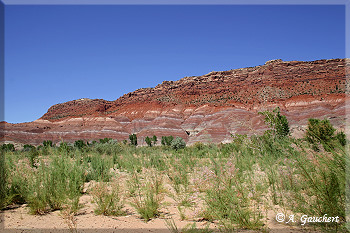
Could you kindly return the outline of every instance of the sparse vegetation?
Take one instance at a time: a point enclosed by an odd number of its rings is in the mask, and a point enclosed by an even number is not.
[[[165,196],[174,201],[180,219],[194,222],[200,219],[210,224],[216,224],[221,231],[229,231],[241,229],[266,230],[267,210],[287,211],[298,216],[305,214],[309,216],[339,216],[340,223],[319,223],[311,226],[329,230],[343,230],[345,223],[345,165],[349,158],[346,136],[343,132],[336,133],[332,125],[326,120],[310,119],[304,140],[289,136],[288,122],[278,109],[271,112],[264,112],[265,119],[271,130],[261,136],[234,135],[231,143],[217,145],[198,143],[188,147],[181,137],[163,136],[161,140],[162,146],[155,146],[156,137],[148,137],[152,146],[138,147],[136,134],[130,135],[130,144],[107,138],[91,143],[80,142],[73,145],[63,142],[57,147],[46,141],[41,147],[25,146],[23,150],[17,150],[9,144],[1,146],[0,175],[0,205],[2,209],[11,204],[27,204],[29,212],[33,214],[41,214],[60,209],[71,229],[75,229],[79,198],[82,196],[85,181],[93,184],[87,192],[92,195],[95,205],[95,214],[119,216],[125,214],[124,205],[131,204],[134,212],[145,221],[162,216],[166,209],[161,209],[166,205]],[[197,229],[195,225],[189,225],[180,232],[210,232],[209,228]],[[174,222],[168,221],[168,227],[173,232],[179,232]],[[196,216],[190,216],[185,213],[190,209],[196,209]]]

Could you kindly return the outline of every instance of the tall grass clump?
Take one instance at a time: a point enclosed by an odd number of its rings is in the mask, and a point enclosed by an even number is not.
[[[285,168],[280,170],[280,179],[284,188],[289,194],[289,196],[293,201],[289,208],[297,213],[302,213],[311,216],[323,216],[326,214],[329,216],[339,216],[340,222],[340,223],[324,223],[325,227],[338,227],[339,224],[345,222],[345,205],[346,169],[346,161],[349,161],[349,154],[342,148],[336,148],[329,152],[325,152],[321,153],[310,150],[287,162]]]
[[[87,173],[86,180],[87,181],[93,180],[98,181],[108,182],[111,177],[111,173],[110,170],[113,166],[113,158],[111,157],[106,156],[98,154],[94,154],[91,156],[89,156],[89,164],[87,165],[88,169]]]
[[[5,163],[5,152],[1,150],[0,151],[0,209],[4,208],[7,204],[7,197],[8,193],[7,186],[7,169]]]
[[[219,221],[223,230],[232,230],[236,228],[257,229],[261,228],[264,225],[263,220],[264,215],[262,207],[263,205],[263,195],[266,191],[266,187],[263,185],[266,181],[262,180],[254,182],[255,176],[254,174],[248,171],[240,171],[235,165],[234,161],[228,161],[224,164],[221,164],[212,159],[212,167],[206,169],[207,174],[203,174],[203,178],[206,179],[205,198],[206,208],[204,214],[207,218]]]
[[[94,186],[91,193],[93,198],[94,203],[96,204],[95,213],[99,215],[103,215],[110,216],[108,215],[118,216],[123,215],[126,213],[122,210],[124,206],[124,201],[122,195],[119,183],[117,181],[113,182],[112,183],[110,189],[106,183],[102,182],[99,183]]]
[[[152,171],[144,175],[144,179],[140,179],[139,175],[136,173],[134,173],[131,180],[129,184],[133,193],[132,194],[132,200],[131,204],[145,221],[149,221],[152,218],[156,217],[160,214],[159,210],[161,206],[161,203],[163,199],[163,181],[161,176],[155,171]]]
[[[32,173],[32,177],[28,182],[28,191],[25,198],[32,214],[43,214],[49,211],[61,209],[68,200],[79,198],[82,192],[84,183],[84,172],[79,163],[63,156],[54,156],[51,161],[45,162],[44,160],[40,160],[40,164],[36,170]]]

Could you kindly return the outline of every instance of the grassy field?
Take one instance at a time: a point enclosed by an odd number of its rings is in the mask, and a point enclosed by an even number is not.
[[[208,228],[196,230],[202,232],[211,232],[209,224],[215,224],[220,231],[231,231],[237,229],[249,229],[263,231],[268,231],[267,214],[271,210],[289,215],[295,215],[295,225],[301,225],[301,215],[339,217],[339,222],[307,223],[303,225],[324,231],[346,231],[346,213],[345,186],[349,187],[345,174],[349,156],[346,152],[348,146],[341,145],[337,140],[315,142],[302,139],[295,139],[289,136],[279,137],[267,133],[262,136],[254,136],[234,135],[232,143],[215,145],[198,143],[181,149],[165,145],[139,147],[112,140],[107,140],[92,144],[78,143],[71,145],[62,142],[60,146],[54,146],[46,142],[39,148],[27,146],[22,150],[3,149],[1,156],[1,207],[5,208],[10,205],[27,203],[30,214],[43,215],[59,209],[73,230],[75,216],[79,209],[79,199],[85,192],[92,196],[96,215],[105,215],[122,216],[126,214],[125,205],[131,206],[142,220],[146,222],[164,215],[160,210],[169,198],[175,202],[180,220],[203,221],[208,223]],[[172,232],[196,232],[195,224],[179,230],[173,220],[170,218],[165,220],[168,227]],[[86,188],[87,183],[93,184]]]

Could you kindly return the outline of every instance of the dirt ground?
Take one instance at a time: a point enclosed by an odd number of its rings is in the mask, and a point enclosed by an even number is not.
[[[161,213],[159,217],[146,222],[140,218],[133,207],[126,205],[125,209],[127,213],[126,216],[110,216],[96,215],[94,212],[94,205],[91,201],[92,197],[89,195],[84,195],[80,198],[80,202],[83,206],[75,217],[76,226],[65,219],[61,211],[54,211],[44,215],[32,215],[28,213],[28,209],[27,204],[15,206],[1,212],[2,218],[1,218],[3,230],[0,232],[90,232],[121,232],[125,233],[140,232],[170,232],[165,221],[172,218],[180,232],[182,228],[189,224],[195,223],[197,228],[204,228],[207,223],[194,218],[194,210],[186,210],[186,220],[181,220],[175,203],[171,198],[164,198],[165,206],[161,209]],[[296,224],[292,226],[285,224],[278,223],[275,219],[275,211],[269,211],[267,222],[267,232],[277,233],[311,232],[312,229],[304,228]],[[217,227],[213,222],[209,228],[218,231]],[[250,230],[240,230],[236,232],[257,232]],[[262,229],[260,232],[266,232]]]

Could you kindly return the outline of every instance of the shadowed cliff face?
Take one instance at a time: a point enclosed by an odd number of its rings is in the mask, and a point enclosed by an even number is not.
[[[286,115],[292,129],[293,136],[302,136],[308,118],[330,119],[331,123],[339,128],[343,128],[345,124],[345,112],[348,81],[345,74],[350,71],[350,59],[333,59],[308,62],[294,61],[284,62],[280,60],[270,61],[261,66],[226,71],[214,72],[202,76],[186,77],[176,81],[165,81],[153,88],[145,88],[126,94],[115,101],[80,99],[52,106],[40,119],[30,123],[12,124],[5,123],[5,140],[26,143],[40,143],[44,140],[63,141],[72,141],[80,139],[91,140],[107,137],[115,138],[119,140],[127,139],[129,134],[136,133],[140,144],[144,143],[142,138],[155,135],[159,137],[170,135],[183,137],[189,144],[197,141],[212,142],[227,142],[231,140],[231,134],[260,134],[266,129],[262,116],[258,115],[258,111],[280,107],[282,114]]]

